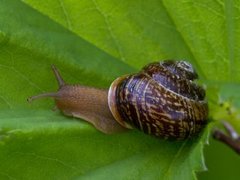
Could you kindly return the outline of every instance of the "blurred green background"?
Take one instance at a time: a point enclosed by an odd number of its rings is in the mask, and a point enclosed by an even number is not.
[[[209,171],[198,173],[199,180],[200,179],[205,180],[205,179],[209,180],[216,179],[220,179],[225,180],[223,179],[232,180],[236,180],[240,178],[240,168],[239,170],[240,164],[240,156],[227,146],[226,145],[214,140],[211,137],[210,142],[210,146],[206,145],[204,149],[206,163],[208,170]]]

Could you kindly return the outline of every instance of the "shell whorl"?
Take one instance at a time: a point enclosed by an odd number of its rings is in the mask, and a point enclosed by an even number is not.
[[[167,60],[167,61],[152,63],[144,67],[139,73],[118,78],[112,84],[109,91],[108,96],[109,107],[116,120],[123,126],[128,128],[135,127],[148,134],[150,134],[167,139],[184,139],[194,134],[199,132],[206,123],[208,114],[208,109],[207,102],[204,100],[205,96],[205,92],[203,88],[192,81],[198,77],[191,64],[185,61],[177,61]]]

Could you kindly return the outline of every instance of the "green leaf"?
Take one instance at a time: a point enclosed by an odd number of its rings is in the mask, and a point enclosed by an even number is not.
[[[3,179],[7,178],[20,179],[50,179],[54,178],[59,179],[79,178],[94,179],[107,179],[111,178],[116,179],[125,179],[131,177],[131,179],[148,178],[156,179],[159,177],[163,177],[167,179],[177,178],[175,174],[178,174],[178,178],[183,178],[191,179],[194,175],[192,171],[193,167],[198,170],[202,169],[202,156],[200,156],[203,144],[198,142],[199,138],[183,141],[185,142],[171,142],[157,139],[143,134],[137,131],[113,135],[105,135],[90,127],[85,123],[79,123],[78,120],[73,120],[45,110],[39,111],[31,110],[23,111],[15,112],[8,111],[1,115],[4,127],[7,127],[1,134],[2,143],[0,145],[1,162],[0,169],[1,169],[0,176]],[[21,125],[18,121],[22,121]],[[13,114],[11,118],[8,117]],[[22,169],[24,167],[24,174]]]
[[[43,1],[23,0],[0,0],[0,109],[0,162],[0,179],[133,179],[191,179],[196,178],[195,172],[206,170],[203,155],[203,145],[208,139],[208,134],[212,124],[208,125],[200,136],[181,142],[159,140],[141,133],[136,130],[114,135],[104,135],[82,120],[66,117],[57,111],[50,111],[53,106],[53,100],[43,100],[28,104],[25,99],[32,95],[57,89],[57,84],[50,69],[51,64],[55,64],[60,70],[65,80],[70,83],[78,83],[96,87],[107,88],[115,78],[124,74],[135,72],[148,62],[170,58],[177,59],[188,59],[196,68],[200,75],[201,82],[207,85],[207,92],[210,108],[210,119],[217,121],[222,118],[230,119],[240,131],[240,126],[236,123],[239,118],[239,96],[232,89],[239,89],[239,81],[240,77],[239,68],[239,22],[238,17],[240,6],[238,1],[186,1],[119,1],[105,0],[80,1],[48,0]],[[219,97],[223,106],[219,106]],[[229,107],[233,112],[229,116]]]

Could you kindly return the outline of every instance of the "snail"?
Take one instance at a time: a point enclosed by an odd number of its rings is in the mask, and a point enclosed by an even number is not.
[[[191,64],[185,61],[180,61],[166,60],[164,61],[151,63],[142,68],[140,72],[135,74],[127,75],[120,77],[113,81],[109,89],[101,89],[79,85],[70,85],[64,82],[57,69],[53,64],[52,68],[58,82],[59,88],[58,92],[46,93],[30,97],[28,101],[44,97],[51,97],[55,99],[56,105],[65,115],[80,118],[85,120],[92,124],[97,129],[107,134],[125,131],[127,129],[137,128],[147,134],[166,139],[185,139],[199,133],[207,122],[208,112],[208,105],[205,99],[205,89],[193,81],[198,78],[198,76]]]

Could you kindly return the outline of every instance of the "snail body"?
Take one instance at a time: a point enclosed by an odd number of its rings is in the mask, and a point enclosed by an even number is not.
[[[148,134],[167,139],[185,139],[198,133],[203,128],[207,121],[208,111],[207,101],[205,99],[205,90],[193,81],[197,78],[197,74],[189,63],[185,61],[176,61],[168,60],[149,64],[143,68],[140,72],[135,74],[122,76],[113,81],[109,90],[98,89],[79,85],[69,85],[64,82],[55,67],[53,65],[53,70],[58,81],[59,87],[58,92],[41,94],[28,99],[31,100],[43,97],[54,97],[57,107],[66,115],[84,119],[92,124],[99,130],[105,133],[113,133],[123,131],[127,129],[136,128]]]

